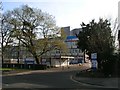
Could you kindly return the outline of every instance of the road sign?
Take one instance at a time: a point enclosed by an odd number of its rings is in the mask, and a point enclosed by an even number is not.
[[[92,53],[91,56],[91,60],[92,66],[90,67],[94,70],[96,70],[98,66],[97,59],[97,53]]]
[[[97,68],[97,60],[92,60],[92,68]]]
[[[35,60],[31,58],[26,58],[24,61],[25,64],[35,64]]]
[[[91,56],[91,60],[97,60],[97,53],[92,53]]]

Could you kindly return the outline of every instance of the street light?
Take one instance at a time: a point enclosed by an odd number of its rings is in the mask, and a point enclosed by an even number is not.
[[[120,29],[118,32],[118,36],[119,48],[120,50]]]

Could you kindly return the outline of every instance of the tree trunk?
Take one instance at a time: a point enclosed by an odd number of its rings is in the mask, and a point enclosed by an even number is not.
[[[38,55],[34,55],[35,60],[37,64],[39,64],[39,60],[37,56]]]
[[[98,65],[98,69],[101,70],[102,69],[101,62],[98,60],[97,59]]]
[[[85,56],[86,52],[84,51],[83,53],[84,63],[86,63]]]
[[[20,57],[20,52],[18,50],[17,62],[19,65]]]
[[[2,65],[4,63],[4,59],[3,52],[4,48],[3,50],[3,35],[2,33],[2,38],[1,49],[1,54],[2,58],[1,56],[2,60]]]
[[[50,59],[50,68],[52,66],[51,63],[51,56]]]
[[[4,63],[3,51],[4,50],[0,50],[3,52],[1,52],[2,64]]]
[[[40,62],[42,65],[42,57],[40,57]]]

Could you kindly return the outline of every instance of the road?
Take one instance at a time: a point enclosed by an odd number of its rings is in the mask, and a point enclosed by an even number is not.
[[[22,75],[7,76],[3,76],[2,80],[3,86],[3,88],[7,88],[2,90],[6,90],[8,88],[22,88],[30,90],[39,90],[41,88],[69,88],[77,90],[75,89],[81,89],[83,90],[87,88],[89,89],[92,88],[91,90],[94,88],[95,88],[95,87],[87,85],[85,85],[81,83],[75,82],[77,81],[72,80],[71,76],[75,74],[77,72],[81,70],[81,69],[78,69],[70,71],[56,72],[38,72]],[[84,68],[86,67],[81,68],[83,69]]]

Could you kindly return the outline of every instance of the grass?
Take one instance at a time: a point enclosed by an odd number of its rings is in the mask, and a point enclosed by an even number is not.
[[[11,70],[9,71],[13,70],[17,70],[24,71],[29,70],[30,71],[32,69],[24,69],[12,68],[0,68],[0,70],[4,71],[5,70]]]
[[[2,74],[5,75],[9,74],[18,73],[30,71],[32,70],[26,69],[19,69],[7,68],[0,68],[0,71],[2,71]]]
[[[13,68],[0,68],[0,70],[5,71],[32,71],[29,69],[19,69],[15,68],[17,69]]]
[[[16,69],[10,68],[0,68],[1,71],[8,70],[14,70]]]

